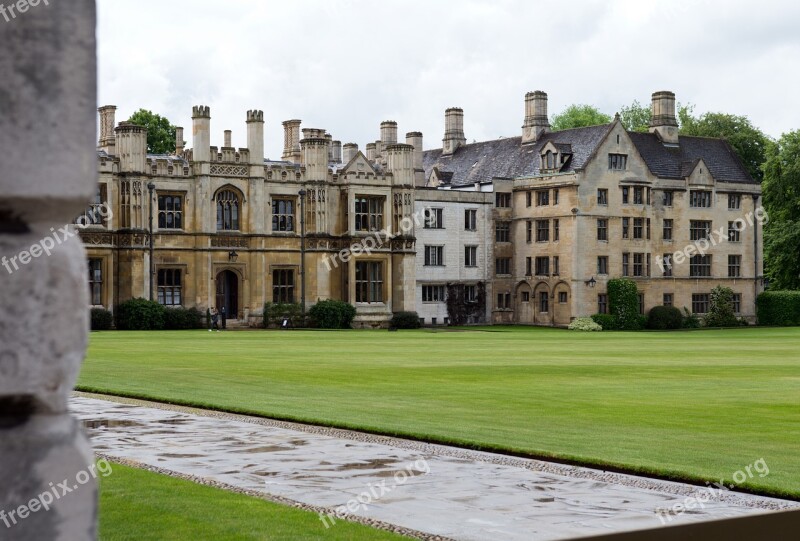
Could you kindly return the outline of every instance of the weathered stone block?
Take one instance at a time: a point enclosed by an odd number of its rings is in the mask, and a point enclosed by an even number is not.
[[[88,326],[88,299],[85,254],[78,236],[70,237],[73,228],[38,228],[25,235],[0,235],[0,296],[3,300],[3,309],[0,313],[0,415],[4,414],[4,399],[16,397],[30,401],[36,411],[57,413],[66,412],[68,396],[76,380],[86,347]]]
[[[96,121],[94,116],[96,105],[95,0],[54,1],[34,3],[29,1],[26,10],[3,22],[0,34],[0,144],[5,159],[0,160],[0,225],[13,217],[25,223],[46,220],[68,220],[80,213],[96,186]]]
[[[0,455],[3,459],[0,476],[0,538],[18,541],[37,541],[48,540],[81,541],[95,539],[96,525],[97,477],[107,475],[106,471],[97,471],[91,449],[78,421],[65,414],[61,415],[35,415],[25,418],[11,418],[0,415]]]

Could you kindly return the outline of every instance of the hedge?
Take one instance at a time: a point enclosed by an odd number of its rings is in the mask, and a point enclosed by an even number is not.
[[[317,302],[309,311],[309,316],[314,326],[318,328],[329,329],[349,329],[356,314],[356,308],[346,302],[331,299]]]
[[[262,327],[266,328],[275,327],[281,327],[284,319],[288,318],[291,327],[304,327],[305,323],[302,317],[302,311],[300,303],[271,303],[267,302],[264,306],[262,322]]]
[[[120,330],[159,330],[164,328],[164,307],[156,302],[141,298],[135,298],[124,302],[117,306],[115,313],[116,328]]]
[[[110,330],[113,322],[113,316],[111,312],[103,308],[92,308],[90,312],[91,324],[91,330],[95,331],[106,330]]]
[[[204,314],[195,308],[171,307],[164,308],[164,324],[163,328],[169,330],[182,330],[203,328],[205,319]]]
[[[399,329],[416,329],[421,327],[419,316],[417,312],[398,312],[393,314],[390,324],[391,327]]]
[[[800,291],[767,291],[760,294],[757,298],[756,305],[758,325],[787,326],[800,325]]]
[[[648,314],[647,329],[662,330],[680,329],[683,327],[684,317],[679,308],[672,306],[654,306]]]
[[[591,316],[592,320],[596,323],[601,326],[603,330],[619,330],[619,325],[616,317],[610,314],[596,314]]]

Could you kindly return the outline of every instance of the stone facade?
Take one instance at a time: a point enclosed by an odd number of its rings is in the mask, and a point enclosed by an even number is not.
[[[678,136],[674,94],[668,91],[653,94],[653,122],[649,133],[628,133],[617,118],[611,124],[551,133],[547,124],[546,94],[540,91],[526,94],[523,136],[426,151],[423,160],[428,185],[440,188],[467,188],[478,182],[492,184],[495,192],[494,226],[495,232],[492,322],[565,326],[576,317],[608,311],[606,284],[610,278],[628,276],[638,283],[642,313],[657,305],[668,304],[702,314],[708,307],[708,295],[715,285],[729,286],[735,293],[737,313],[751,321],[755,319],[755,298],[762,289],[762,267],[760,185],[751,178],[726,141]],[[448,109],[445,126],[453,124]]]
[[[266,161],[263,150],[263,112],[256,110],[246,112],[248,148],[210,147],[210,108],[201,105],[193,108],[193,147],[185,150],[179,136],[175,155],[159,156],[146,154],[146,132],[140,127],[120,122],[112,138],[101,131],[98,157],[100,180],[95,206],[109,205],[108,218],[80,231],[88,252],[93,305],[112,307],[129,298],[150,296],[149,211],[153,210],[153,298],[165,305],[225,309],[230,320],[258,325],[265,302],[301,302],[301,228],[305,228],[306,306],[325,299],[342,299],[357,306],[357,326],[384,326],[393,312],[414,309],[414,271],[415,243],[413,221],[415,181],[414,146],[384,140],[376,162],[371,162],[357,150],[342,164],[340,144],[322,129],[301,129],[299,120],[285,121],[285,148],[282,161]],[[412,223],[402,234],[390,239],[380,231],[400,231],[401,222]],[[113,114],[113,107],[100,108],[101,116]],[[101,118],[101,128],[114,123]]]
[[[203,106],[193,108],[193,148],[185,149],[181,127],[173,156],[147,155],[145,129],[123,122],[114,129],[114,106],[101,107],[98,205],[107,201],[113,214],[106,221],[82,230],[93,271],[93,303],[110,307],[126,299],[150,295],[149,208],[154,209],[152,297],[167,305],[226,308],[230,318],[256,325],[265,302],[300,301],[301,207],[305,209],[306,249],[306,306],[323,299],[341,299],[355,304],[359,326],[385,326],[394,311],[417,311],[424,324],[447,324],[453,321],[446,302],[447,294],[465,294],[469,315],[460,321],[566,326],[576,317],[607,311],[606,285],[609,278],[629,275],[639,284],[643,312],[663,303],[703,313],[710,290],[719,283],[735,290],[739,314],[753,320],[755,298],[762,284],[759,189],[725,141],[678,136],[674,94],[664,91],[653,94],[653,125],[649,133],[627,133],[618,118],[606,125],[552,132],[547,121],[547,95],[539,90],[526,94],[522,136],[466,144],[462,108],[447,109],[442,149],[422,151],[422,133],[408,132],[405,143],[398,143],[396,121],[381,122],[379,139],[368,144],[365,156],[353,142],[343,145],[324,130],[302,128],[299,120],[284,121],[284,150],[280,162],[263,159],[263,112],[247,111],[247,148],[210,147],[210,108]],[[665,255],[683,251],[709,232],[714,243],[703,251],[711,258],[663,265]],[[225,130],[225,145],[230,145],[231,131]],[[730,222],[742,230],[728,233]],[[475,306],[477,290],[481,297],[480,310]]]

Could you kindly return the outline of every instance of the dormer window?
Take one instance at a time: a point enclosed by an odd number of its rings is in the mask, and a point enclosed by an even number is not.
[[[559,162],[559,158],[558,153],[552,151],[552,150],[548,150],[541,155],[541,169],[544,171],[554,171],[559,169],[561,165]]]

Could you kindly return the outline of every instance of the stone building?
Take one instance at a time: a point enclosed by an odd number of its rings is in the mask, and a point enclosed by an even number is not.
[[[193,107],[192,148],[184,148],[183,129],[179,127],[174,155],[148,155],[145,128],[122,121],[115,129],[114,106],[100,107],[99,183],[94,210],[106,204],[111,212],[101,221],[90,211],[88,221],[96,223],[80,231],[89,257],[92,305],[110,307],[131,298],[149,296],[168,306],[225,308],[233,324],[258,324],[265,302],[301,302],[302,272],[305,267],[305,299],[307,307],[323,299],[342,299],[357,306],[357,326],[384,325],[395,311],[414,310],[415,247],[413,213],[416,174],[421,176],[421,148],[396,142],[396,123],[386,121],[381,127],[380,151],[370,160],[352,144],[343,146],[322,129],[300,129],[300,120],[284,121],[284,152],[280,161],[264,160],[263,111],[246,112],[247,148],[231,147],[231,131],[224,131],[224,147],[210,146],[211,118],[209,106]],[[153,207],[152,276],[150,268],[149,219]],[[301,263],[301,229],[305,230],[305,266]],[[403,232],[390,238],[381,231]]]
[[[725,140],[678,136],[674,93],[653,93],[650,133],[627,133],[618,118],[606,125],[551,132],[548,121],[546,93],[539,91],[525,95],[522,135],[467,145],[461,108],[447,108],[442,148],[424,151],[422,133],[408,132],[405,144],[398,143],[396,121],[381,122],[379,139],[366,145],[366,155],[353,142],[343,145],[324,130],[302,128],[299,120],[284,121],[284,150],[280,160],[265,160],[262,111],[247,111],[247,149],[231,147],[231,132],[226,129],[222,148],[210,146],[210,109],[201,105],[193,109],[192,148],[186,149],[181,127],[173,155],[148,155],[144,128],[124,122],[115,127],[113,106],[100,107],[99,186],[94,206],[110,205],[111,215],[80,232],[88,251],[93,305],[111,307],[129,298],[150,296],[166,305],[225,308],[230,318],[246,324],[258,324],[265,302],[299,302],[302,296],[301,231],[305,227],[306,306],[323,299],[341,299],[355,304],[359,326],[385,326],[394,311],[417,311],[424,324],[477,323],[514,323],[564,326],[576,317],[608,311],[607,280],[625,275],[638,282],[641,312],[665,303],[701,314],[708,310],[710,289],[719,284],[733,288],[737,313],[752,320],[762,277],[759,189]],[[153,276],[150,280],[149,211],[153,209]]]
[[[649,133],[626,132],[618,117],[610,124],[552,132],[548,122],[546,93],[539,91],[526,94],[522,136],[468,144],[463,131],[463,110],[447,109],[443,147],[423,153],[426,185],[461,189],[485,182],[495,186],[492,322],[566,326],[573,318],[608,311],[607,280],[624,275],[637,281],[642,314],[655,305],[671,305],[703,315],[708,309],[711,289],[717,285],[730,286],[735,293],[735,309],[740,315],[754,320],[756,295],[761,291],[762,267],[760,185],[752,179],[727,142],[718,139],[678,136],[674,93],[657,91],[652,97],[652,120]]]

